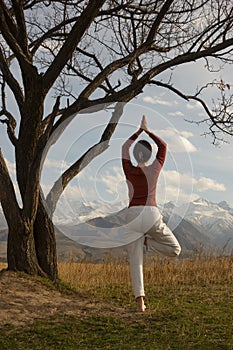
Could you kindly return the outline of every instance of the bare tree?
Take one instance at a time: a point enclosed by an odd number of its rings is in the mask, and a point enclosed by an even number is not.
[[[232,34],[233,18],[233,8],[228,0],[185,0],[181,1],[167,0],[108,0],[70,1],[13,0],[1,1],[0,14],[0,64],[1,102],[0,121],[7,126],[8,137],[15,151],[16,175],[23,206],[19,206],[11,178],[2,153],[0,153],[0,201],[9,227],[8,242],[8,268],[46,276],[53,280],[57,280],[56,245],[51,215],[62,192],[72,178],[78,174],[92,159],[105,150],[123,112],[124,104],[140,94],[147,84],[168,89],[186,100],[194,99],[201,103],[207,114],[207,120],[210,124],[210,131],[215,138],[217,131],[233,134],[232,117],[228,109],[232,104],[232,98],[226,98],[225,89],[229,87],[223,82],[217,82],[220,91],[221,103],[216,104],[212,110],[202,98],[203,88],[191,95],[177,89],[170,80],[163,81],[161,74],[189,62],[206,59],[206,69],[210,68],[209,59],[225,63],[232,63],[233,38]],[[112,115],[98,143],[85,152],[57,181],[45,200],[40,187],[40,177],[41,165],[50,145],[58,141],[59,137],[73,115],[87,111],[91,113],[111,105],[115,106]],[[45,104],[52,92],[54,97],[54,106],[49,114],[45,116]],[[17,112],[13,111],[7,97],[9,93],[13,95]]]

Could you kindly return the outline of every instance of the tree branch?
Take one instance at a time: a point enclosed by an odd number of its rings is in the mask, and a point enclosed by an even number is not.
[[[152,44],[154,40],[156,33],[164,17],[168,11],[170,7],[174,1],[175,0],[166,0],[158,14],[153,24],[147,37],[146,41]]]
[[[5,84],[6,83],[4,78],[3,76],[3,80],[1,83],[1,89],[2,105],[2,109],[0,112],[0,117],[4,115],[8,118],[1,120],[0,118],[0,122],[7,125],[7,130],[9,138],[14,146],[16,146],[17,140],[16,136],[15,135],[16,121],[12,114],[11,113],[7,111],[6,106]]]
[[[105,151],[109,146],[109,141],[119,121],[119,120],[123,113],[124,103],[117,103],[111,118],[103,133],[99,142],[93,146],[87,151],[69,168],[68,168],[54,184],[51,190],[47,196],[46,201],[50,215],[52,216],[55,210],[58,201],[61,195],[69,182],[97,156]]]
[[[14,77],[11,72],[6,62],[5,58],[1,49],[1,46],[0,48],[0,68],[4,77],[4,79],[10,88],[14,95],[18,105],[21,110],[24,100],[24,96],[21,88],[18,82]]]
[[[216,114],[214,115],[210,110],[204,100],[198,97],[202,90],[211,84],[213,87],[213,83],[210,83],[200,89],[196,94],[197,95],[187,95],[183,93],[169,84],[158,81],[152,80],[148,83],[151,84],[155,84],[155,85],[163,87],[170,90],[175,93],[180,97],[186,100],[186,101],[193,100],[194,100],[200,103],[204,109],[212,123],[209,128],[212,134],[216,138],[215,134],[213,130],[213,126],[214,126],[221,131],[226,134],[233,136],[233,131],[228,131],[225,126],[227,122],[225,118],[227,115],[228,123],[232,125],[233,122],[232,117],[227,111],[227,107],[231,107],[232,105],[232,100],[231,102],[227,104],[224,99],[223,97],[222,99],[223,109],[219,111],[216,110]],[[206,119],[195,123],[199,124],[202,122],[207,121]]]
[[[81,39],[87,29],[91,24],[93,20],[106,0],[90,0],[89,3],[80,16],[74,25],[65,42],[59,52],[50,66],[43,77],[43,82],[44,88],[48,91],[55,81],[67,62],[72,56],[73,53]]]
[[[17,145],[18,140],[15,135],[16,122],[14,118],[11,113],[6,110],[3,109],[0,113],[0,118],[3,114],[4,115],[8,118],[4,119],[0,119],[0,123],[8,125],[7,126],[7,132],[10,140],[15,147]]]
[[[179,90],[175,88],[171,85],[166,83],[164,83],[160,81],[154,80],[152,80],[148,82],[148,84],[152,84],[162,87],[166,88],[170,90],[175,93],[182,98],[188,101],[188,99],[187,95],[184,94]]]
[[[54,33],[58,31],[63,27],[68,24],[70,24],[77,21],[79,17],[73,17],[73,18],[65,20],[60,23],[49,30],[43,35],[38,39],[37,39],[31,43],[30,43],[29,47],[32,48],[31,52],[33,56],[34,55],[40,46],[46,39],[50,38],[53,34]]]
[[[27,36],[27,32],[25,20],[24,15],[23,2],[21,1],[16,0],[12,0],[12,3],[15,15],[16,20],[18,25],[18,28],[17,33],[18,31],[17,38],[19,43],[22,48],[24,53],[25,53],[30,60],[31,56],[28,46]]]
[[[195,61],[204,57],[209,56],[228,47],[233,45],[233,39],[229,39],[224,42],[219,44],[214,47],[208,48],[199,52],[187,53],[177,56],[174,58],[157,66],[152,68],[139,79],[133,82],[129,85],[120,90],[115,92],[108,96],[94,100],[89,100],[88,98],[91,93],[94,92],[97,86],[102,83],[106,76],[110,74],[115,70],[126,65],[128,61],[135,59],[136,55],[142,54],[145,49],[144,45],[139,48],[139,52],[129,55],[110,64],[94,78],[91,84],[87,86],[79,96],[79,98],[65,111],[60,119],[54,124],[53,132],[66,120],[72,115],[84,109],[97,106],[102,104],[106,106],[115,102],[122,102],[130,100],[142,92],[146,84],[153,79],[154,76],[158,75],[169,68],[183,64],[183,63]]]
[[[5,2],[1,1],[0,13],[0,17],[2,17],[4,18],[4,22],[7,26],[11,32],[14,37],[17,38],[18,30],[15,21],[14,22],[13,17],[8,9],[5,4]]]
[[[43,130],[46,126],[46,129],[45,134],[48,135],[50,134],[52,127],[54,123],[55,118],[62,112],[60,111],[59,110],[60,100],[60,96],[58,96],[55,103],[51,114],[50,114],[43,120],[42,125]]]
[[[112,73],[118,69],[123,67],[128,64],[132,64],[132,62],[139,58],[140,55],[150,50],[154,50],[153,44],[154,36],[163,18],[174,0],[167,0],[163,6],[160,12],[154,22],[145,42],[142,44],[131,53],[124,57],[111,63],[104,68],[101,73],[100,73],[93,79],[92,83],[87,86],[83,91],[80,96],[82,98],[87,99],[96,88],[96,86],[99,86],[104,80],[108,76]],[[138,61],[139,67],[138,74],[143,71]]]
[[[17,38],[18,34],[18,30],[10,15],[9,14],[8,10],[5,5],[3,1],[0,3],[2,4],[0,8],[0,27],[1,33],[4,38],[11,49],[19,61],[26,63],[31,65],[31,61],[29,58],[22,49],[18,42]]]
[[[7,221],[9,227],[11,223],[15,222],[15,217],[16,215],[20,215],[20,209],[17,201],[15,192],[14,187],[9,174],[8,169],[1,151],[1,148],[0,151],[0,202],[2,205],[3,211]]]
[[[89,83],[93,82],[91,81],[93,80],[80,72],[75,69],[77,68],[75,68],[69,64],[67,65],[67,69],[71,71],[77,76]],[[100,85],[99,88],[103,90],[106,94],[109,94],[110,92],[110,90],[105,86],[104,85]]]
[[[135,59],[148,50],[148,46],[143,44],[137,50],[132,53],[107,65],[92,81],[82,92],[79,97],[83,99],[88,99],[91,94],[95,91],[97,87],[101,85],[102,83],[106,78],[106,76],[108,76],[118,69],[119,69],[134,61]]]
[[[92,58],[94,62],[95,62],[97,67],[102,71],[104,68],[99,60],[96,56],[96,55],[90,53],[79,48],[77,48],[77,51],[88,57]],[[108,78],[106,76],[105,82],[106,80],[106,84],[108,87],[108,91],[111,91],[112,89],[112,87],[110,83]]]

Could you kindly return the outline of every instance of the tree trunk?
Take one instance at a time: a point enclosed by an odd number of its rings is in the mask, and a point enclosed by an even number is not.
[[[47,277],[40,267],[37,259],[33,231],[33,224],[31,220],[25,217],[22,210],[18,205],[14,189],[14,187],[9,174],[6,163],[0,149],[0,200],[3,210],[8,226],[8,242],[7,249],[8,269],[15,271],[22,271],[32,275],[38,274]]]
[[[8,264],[8,269],[14,271],[22,271],[31,275],[39,275],[48,278],[54,282],[58,281],[56,246],[54,227],[52,222],[48,215],[40,197],[36,218],[34,225],[28,224],[26,219],[22,219],[19,221],[16,216],[12,215],[10,225],[8,224],[9,229],[8,232],[7,256]]]
[[[57,262],[56,243],[55,235],[54,226],[44,206],[42,198],[40,194],[36,218],[34,224],[34,233],[35,245],[38,262],[40,267],[52,281],[57,282],[58,278]]]
[[[29,224],[22,219],[20,223],[16,220],[15,222],[11,222],[9,226],[8,237],[7,255],[8,263],[8,269],[15,271],[22,271],[31,275],[40,275],[44,277],[47,277],[40,267],[38,263],[36,255],[34,238],[33,231],[33,226]]]

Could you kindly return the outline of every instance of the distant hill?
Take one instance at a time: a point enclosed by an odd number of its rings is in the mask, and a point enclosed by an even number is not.
[[[76,215],[75,219],[71,214],[60,209],[56,212],[55,221],[58,225],[56,228],[56,235],[59,260],[68,260],[72,258],[76,260],[88,259],[96,262],[101,261],[106,255],[110,254],[116,257],[122,256],[126,256],[127,246],[119,246],[117,233],[124,233],[124,220],[126,208],[120,209],[124,204],[118,204],[114,209],[112,206],[104,207],[98,202],[85,203],[78,202],[74,204]],[[233,209],[225,202],[213,203],[202,198],[200,198],[190,203],[177,207],[171,202],[165,204],[161,210],[163,215],[164,220],[173,231],[182,246],[182,252],[181,256],[186,256],[197,250],[201,247],[207,250],[214,249],[220,253],[228,253],[232,251],[233,247]],[[6,250],[7,230],[5,220],[0,210],[0,260],[6,260]],[[94,248],[102,246],[105,248]],[[110,215],[105,213],[110,211]],[[62,227],[62,231],[58,228]],[[117,228],[116,232],[113,228]]]

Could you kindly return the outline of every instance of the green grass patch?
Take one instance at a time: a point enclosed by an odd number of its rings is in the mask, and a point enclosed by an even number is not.
[[[7,325],[0,327],[0,350],[70,350],[96,349],[138,350],[233,350],[233,320],[232,257],[217,259],[212,257],[172,262],[165,260],[157,261],[145,267],[146,313],[135,313],[135,303],[132,293],[129,275],[129,268],[127,264],[108,261],[102,264],[78,263],[68,263],[60,265],[60,277],[62,281],[59,289],[66,299],[70,300],[72,307],[72,300],[80,299],[80,312],[73,312],[72,316],[60,313],[26,326],[19,326]],[[43,279],[37,279],[38,283],[47,287],[52,291],[57,288]],[[85,301],[82,309],[82,299],[91,304],[85,308]]]
[[[118,307],[123,301],[128,301],[126,308],[130,311],[121,313],[117,312],[109,314],[102,309],[97,313],[86,313],[73,317],[60,314],[48,320],[36,321],[32,325],[21,327],[5,326],[0,329],[0,350],[30,350],[71,349],[78,350],[87,349],[148,350],[192,350],[233,350],[233,343],[232,326],[233,322],[232,313],[232,289],[230,284],[223,285],[199,286],[183,286],[179,288],[170,288],[169,286],[149,288],[147,302],[148,309],[145,314],[135,313],[134,308],[134,300],[129,297],[127,288],[118,297],[119,291],[117,287],[111,286],[101,293],[101,300],[106,296],[106,304],[110,302]]]

